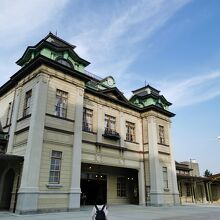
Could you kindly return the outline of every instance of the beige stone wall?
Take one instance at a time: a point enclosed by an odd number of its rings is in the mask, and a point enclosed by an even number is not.
[[[39,209],[43,211],[44,210],[63,210],[61,209],[66,210],[68,206],[68,193],[60,193],[60,194],[55,191],[54,192],[48,193],[42,193],[39,195],[38,204],[38,209]]]
[[[220,186],[218,185],[212,185],[212,187],[210,188],[212,188],[213,202],[216,203],[220,203]]]
[[[117,194],[117,175],[110,175],[112,176],[108,176],[107,195],[107,203],[110,204],[127,204],[129,203],[129,199],[128,196],[124,197],[118,197]]]
[[[11,101],[12,105],[11,103],[11,108],[10,115],[11,115],[12,108],[13,106],[14,94],[15,90],[13,89],[11,90],[7,93],[4,96],[0,97],[0,119],[2,126],[2,127],[6,126],[7,115],[8,113],[9,104]],[[7,129],[4,129],[7,133],[8,129],[9,128],[5,128]],[[9,120],[12,118],[10,116],[10,119]]]
[[[70,186],[71,177],[71,173],[72,153],[72,149],[70,146],[58,145],[59,144],[44,143],[42,152],[41,165],[40,172],[39,187],[40,191],[51,193],[54,192],[59,193],[57,192],[63,193],[69,190]],[[52,150],[59,151],[63,152],[62,153],[61,167],[60,178],[60,187],[56,188],[54,188],[49,186],[49,174],[50,170],[51,158]]]

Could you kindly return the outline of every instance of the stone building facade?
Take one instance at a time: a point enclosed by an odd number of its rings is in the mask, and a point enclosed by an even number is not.
[[[220,203],[220,181],[219,174],[211,175],[207,177],[203,176],[200,175],[199,164],[194,160],[189,160],[191,161],[176,162],[176,165],[177,179],[180,198],[180,202],[181,204],[186,203]]]
[[[98,196],[102,196],[108,204],[129,204],[152,205],[179,204],[179,196],[176,177],[175,162],[173,156],[171,128],[171,118],[175,115],[169,111],[170,104],[159,91],[148,85],[134,91],[132,97],[128,100],[116,86],[114,78],[109,76],[102,79],[86,71],[89,62],[79,57],[74,50],[74,46],[50,33],[35,46],[29,46],[17,63],[22,68],[9,79],[0,89],[0,119],[4,133],[9,135],[6,153],[0,157],[1,163],[7,163],[1,173],[0,204],[8,204],[3,207],[21,213],[74,210],[80,208],[81,192],[85,193],[87,197],[86,204],[93,204]],[[6,186],[11,184],[12,191],[11,195],[2,196]]]

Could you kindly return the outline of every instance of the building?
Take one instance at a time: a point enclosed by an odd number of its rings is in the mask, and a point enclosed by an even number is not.
[[[219,174],[208,176],[210,177],[204,177],[200,175],[199,167],[198,163],[194,160],[190,160],[190,161],[179,162],[181,163],[176,162],[176,168],[178,187],[180,195],[180,202],[183,203],[220,203],[220,181]]]
[[[8,134],[8,140],[6,153],[0,156],[1,163],[7,163],[1,175],[2,186],[8,186],[7,195],[3,196],[4,187],[0,188],[0,204],[5,204],[2,208],[13,210],[18,213],[22,213],[73,210],[79,208],[81,193],[85,193],[87,197],[86,204],[93,204],[98,196],[102,196],[108,204],[131,204],[152,205],[179,204],[179,196],[173,154],[171,132],[171,119],[174,115],[169,109],[170,104],[159,91],[148,85],[134,91],[129,101],[116,86],[114,78],[110,76],[102,79],[86,71],[89,62],[78,56],[74,50],[75,46],[50,33],[34,46],[29,46],[17,63],[22,68],[9,79],[0,89],[0,119],[2,123],[4,134]]]

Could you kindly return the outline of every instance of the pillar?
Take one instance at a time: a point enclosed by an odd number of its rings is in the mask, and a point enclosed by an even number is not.
[[[16,89],[15,93],[14,104],[13,102],[12,117],[11,124],[9,132],[9,139],[8,143],[7,152],[8,154],[12,154],[14,141],[14,134],[16,130],[18,117],[20,103],[21,97],[21,91],[22,89],[20,87]]]
[[[143,145],[143,130],[142,132],[143,126],[143,119],[140,119],[137,124],[136,132],[135,133],[137,137],[136,142],[137,140],[140,144],[140,151],[143,152],[142,159],[143,157],[143,161],[141,160],[139,164],[138,178],[139,190],[139,205],[146,205],[146,196],[145,187],[146,183],[145,176],[146,175],[144,166],[145,166],[144,148]]]
[[[18,199],[16,212],[22,213],[29,212],[34,212],[37,210],[37,206],[39,189],[38,187],[39,183],[40,168],[41,160],[41,156],[43,144],[43,140],[45,117],[46,109],[47,105],[48,83],[48,77],[44,74],[40,73],[36,78],[36,83],[33,89],[33,105],[31,114],[30,125],[25,155],[24,158],[23,170],[22,175],[20,188],[18,192]]]
[[[126,128],[125,127],[126,125],[125,124],[124,113],[120,112],[120,132],[119,130],[120,136],[120,145],[121,147],[125,147],[124,142],[124,141],[126,137],[125,138],[126,132]]]
[[[163,190],[163,186],[162,171],[159,161],[159,156],[157,142],[157,129],[155,119],[153,116],[149,116],[148,119],[148,126],[149,152],[149,156],[150,176],[150,193],[151,205],[157,205],[155,206],[163,205],[164,201],[163,194],[164,194]]]
[[[145,194],[146,196],[145,189],[145,179],[144,174],[145,176],[144,171],[144,163],[142,162],[140,162],[140,168],[138,172],[138,176],[139,192],[139,205],[145,205],[146,203]]]
[[[84,90],[78,86],[76,94],[75,111],[75,115],[74,136],[73,142],[72,159],[72,172],[71,185],[69,197],[69,210],[77,209],[80,208],[80,199],[81,191],[80,187],[81,171],[81,166],[82,136],[83,108]]]
[[[168,126],[168,137],[170,152],[171,168],[171,172],[170,176],[171,174],[172,187],[171,192],[173,196],[173,204],[175,205],[180,204],[180,200],[179,193],[178,189],[177,180],[176,168],[175,161],[173,153],[173,147],[171,135],[171,123],[169,123]]]
[[[97,141],[98,143],[102,142],[102,135],[104,132],[103,128],[104,129],[103,111],[102,106],[99,105],[98,107],[98,111],[97,112],[98,116],[97,123],[98,121],[97,130]]]

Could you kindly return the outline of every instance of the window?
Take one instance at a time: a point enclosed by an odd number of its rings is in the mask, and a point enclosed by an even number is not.
[[[161,144],[165,144],[165,140],[164,127],[160,125],[159,126],[159,143]]]
[[[12,102],[10,102],[8,106],[7,114],[6,123],[5,125],[7,126],[8,125],[11,123],[11,112]]]
[[[168,178],[167,167],[163,167],[163,182],[164,188],[168,188]]]
[[[116,118],[108,115],[105,115],[105,133],[107,133],[114,134],[116,131]]]
[[[67,105],[68,93],[61,90],[57,89],[56,94],[56,98],[55,113],[56,116],[66,118],[67,116]]]
[[[187,197],[188,197],[192,195],[191,191],[191,187],[190,184],[186,184],[186,191]]]
[[[58,151],[52,151],[51,159],[50,172],[49,179],[49,183],[55,184],[59,184],[60,182],[60,176],[61,166],[62,152]]]
[[[126,178],[124,177],[117,177],[117,196],[120,197],[126,197]]]
[[[26,92],[24,104],[23,117],[24,117],[30,114],[31,103],[32,91],[33,90],[28,90],[30,91]]]
[[[134,142],[135,140],[135,124],[130,122],[126,122],[126,140],[129,141]]]
[[[58,58],[56,61],[63,65],[64,65],[71,68],[73,67],[70,61],[67,60],[62,58]]]
[[[85,108],[83,110],[83,131],[87,131],[92,132],[92,121],[93,111],[89,109]]]

